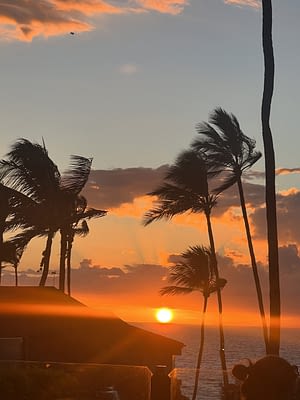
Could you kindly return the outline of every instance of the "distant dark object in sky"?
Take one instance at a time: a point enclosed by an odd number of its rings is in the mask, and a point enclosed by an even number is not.
[[[70,34],[73,35],[76,33],[71,31]]]

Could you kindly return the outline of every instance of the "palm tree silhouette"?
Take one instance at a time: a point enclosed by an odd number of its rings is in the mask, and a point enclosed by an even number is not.
[[[20,259],[22,255],[22,249],[18,249],[15,245],[15,244],[10,241],[6,241],[1,244],[1,256],[0,260],[6,264],[2,267],[3,269],[6,265],[10,265],[14,268],[15,282],[15,286],[18,286],[18,270],[17,270]]]
[[[60,203],[62,206],[63,215],[61,215],[60,232],[61,236],[60,267],[59,282],[59,287],[63,292],[65,289],[66,261],[67,259],[67,271],[68,291],[70,294],[70,273],[71,269],[70,264],[72,246],[75,234],[83,236],[88,233],[86,220],[102,217],[106,215],[108,211],[87,207],[87,200],[80,193],[87,182],[91,171],[92,159],[72,154],[69,169],[63,175],[61,179],[60,192]]]
[[[188,294],[195,291],[203,294],[203,304],[201,326],[201,330],[199,350],[197,360],[193,394],[192,400],[196,399],[198,389],[200,370],[204,347],[205,319],[207,308],[208,299],[211,294],[223,288],[226,283],[226,279],[216,279],[215,271],[212,267],[211,258],[211,252],[206,248],[202,246],[191,246],[189,249],[181,254],[182,260],[172,267],[169,276],[169,282],[176,285],[166,286],[159,291],[163,295],[171,295]]]
[[[279,266],[277,221],[276,200],[275,171],[275,155],[271,130],[270,125],[270,116],[272,99],[274,87],[274,57],[272,37],[272,0],[262,0],[262,39],[264,62],[264,84],[261,111],[262,129],[262,133],[264,145],[265,169],[266,183],[265,183],[267,231],[269,271],[270,311],[270,325],[269,346],[268,353],[278,355],[280,348],[280,323],[281,311],[280,288]]]
[[[157,196],[156,207],[146,212],[143,222],[145,226],[156,220],[164,219],[171,219],[176,215],[188,212],[195,213],[204,213],[206,219],[211,255],[211,262],[214,273],[217,280],[219,279],[219,274],[213,232],[211,222],[211,212],[217,201],[217,195],[210,193],[208,183],[208,176],[213,176],[214,172],[206,161],[204,155],[193,150],[182,151],[177,158],[174,164],[170,167],[163,184],[157,189],[150,193],[151,196]],[[228,378],[225,353],[225,343],[222,314],[223,312],[221,290],[218,288],[217,293],[219,316],[220,349],[219,350],[221,363],[223,374],[224,387],[228,386]]]
[[[15,190],[8,187],[3,184],[3,178],[5,174],[1,167],[1,160],[0,162],[0,227],[0,284],[1,286],[2,272],[2,261],[4,261],[7,256],[7,247],[2,247],[4,240],[4,233],[12,229],[16,229],[20,225],[15,226],[12,222],[12,220],[21,209],[24,212],[34,203],[31,199]],[[15,249],[18,250],[18,254],[22,254],[23,249],[22,245]],[[3,256],[5,258],[2,260]]]
[[[47,243],[45,251],[43,253],[43,266],[45,273],[41,278],[45,280],[45,275],[47,276],[49,266],[52,242],[54,235],[58,228],[53,222],[57,220],[56,216],[55,203],[60,182],[60,174],[57,167],[50,158],[44,143],[42,145],[33,143],[26,139],[20,137],[12,146],[5,159],[0,161],[3,182],[7,186],[26,196],[29,202],[27,207],[15,207],[14,212],[14,217],[10,220],[9,227],[11,229],[21,228],[24,230],[13,239],[14,244],[19,248],[25,248],[31,239],[37,236],[47,236]]]
[[[84,219],[89,219],[106,215],[106,211],[87,207],[87,201],[79,194],[87,181],[91,169],[92,159],[79,156],[72,156],[69,170],[62,177],[55,163],[49,157],[44,142],[42,146],[22,138],[13,145],[11,151],[6,155],[7,159],[0,162],[3,183],[11,188],[17,191],[30,200],[26,207],[15,207],[14,215],[9,222],[9,229],[23,228],[22,232],[15,236],[12,241],[19,249],[23,249],[27,246],[31,239],[37,236],[47,236],[46,246],[43,252],[41,262],[42,274],[40,285],[44,287],[49,271],[50,259],[53,239],[56,233],[60,230],[61,238],[59,289],[65,291],[65,261],[67,256],[68,242],[71,238],[70,231],[74,228]],[[71,249],[69,245],[69,260],[71,256]]]
[[[262,292],[254,250],[247,213],[244,192],[242,182],[242,174],[261,158],[261,153],[255,149],[256,142],[244,134],[241,129],[237,118],[233,115],[218,107],[210,114],[209,123],[201,123],[197,125],[197,131],[199,135],[193,142],[192,146],[196,151],[205,152],[208,161],[213,169],[221,173],[226,173],[223,183],[214,190],[219,194],[234,184],[237,184],[244,223],[255,284],[262,323],[263,333],[266,351],[268,347],[268,331],[265,314]]]

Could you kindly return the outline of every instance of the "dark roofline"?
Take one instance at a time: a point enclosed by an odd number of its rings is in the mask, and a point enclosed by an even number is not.
[[[84,317],[103,318],[103,316],[115,321],[136,335],[147,338],[164,342],[166,345],[177,349],[176,354],[180,354],[184,344],[176,340],[167,337],[129,324],[112,313],[105,312],[105,316],[97,310],[93,310],[76,299],[65,294],[61,291],[54,287],[48,286],[44,287],[30,286],[0,286],[0,314],[22,314],[24,315],[34,313],[41,314],[45,314],[45,310],[50,311],[46,308],[56,306],[61,307],[63,313],[57,313],[57,308],[49,312],[53,315],[57,314]],[[70,313],[64,313],[67,309]]]

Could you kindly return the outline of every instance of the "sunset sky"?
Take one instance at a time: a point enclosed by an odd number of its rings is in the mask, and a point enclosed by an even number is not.
[[[256,139],[258,149],[262,150],[260,112],[263,78],[263,65],[261,43],[261,8],[258,0],[17,0],[9,2],[0,0],[0,69],[1,95],[0,99],[1,129],[0,151],[3,158],[17,138],[22,137],[41,143],[43,138],[51,157],[62,171],[67,168],[70,154],[93,157],[93,171],[84,193],[90,205],[108,211],[108,216],[90,223],[89,237],[76,239],[73,254],[73,295],[93,307],[110,309],[126,320],[152,321],[154,317],[154,309],[166,305],[175,309],[175,322],[197,322],[201,305],[201,296],[160,297],[157,292],[166,282],[168,268],[180,253],[193,244],[208,244],[204,220],[201,216],[187,215],[176,218],[171,222],[157,222],[147,227],[142,226],[142,216],[151,206],[153,199],[145,195],[161,182],[168,164],[172,163],[179,151],[187,148],[196,135],[195,126],[198,122],[207,121],[209,113],[218,105],[235,114],[246,134]],[[300,166],[299,157],[300,139],[297,115],[300,101],[299,0],[274,0],[274,47],[276,62],[275,90],[271,118],[276,154],[278,202],[278,214],[284,321],[289,326],[298,324],[300,297],[300,232],[299,227],[300,203]],[[223,194],[213,215],[213,226],[219,258],[221,276],[229,280],[224,292],[225,319],[228,324],[259,323],[254,291],[236,190],[232,188]],[[267,297],[263,159],[244,178],[255,248]],[[22,284],[36,284],[43,240],[36,240],[26,250],[20,266]],[[57,237],[51,267],[54,272],[58,263],[59,247]],[[47,284],[56,284],[57,278],[52,274]],[[211,324],[215,317],[211,312]],[[213,298],[211,308],[216,306]]]

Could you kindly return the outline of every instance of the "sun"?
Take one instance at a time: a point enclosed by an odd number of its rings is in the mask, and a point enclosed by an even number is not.
[[[156,319],[161,323],[169,323],[173,318],[173,312],[168,308],[161,308],[156,311]]]

